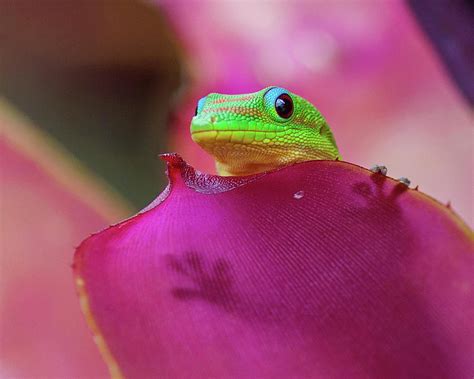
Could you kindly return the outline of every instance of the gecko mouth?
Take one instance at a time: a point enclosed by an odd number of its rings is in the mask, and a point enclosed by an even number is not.
[[[254,135],[264,136],[262,140],[265,138],[272,139],[281,134],[287,132],[287,128],[279,128],[273,125],[269,124],[264,125],[263,128],[256,125],[256,124],[249,122],[236,121],[228,122],[224,120],[220,122],[204,120],[194,118],[191,124],[190,130],[192,136],[213,137],[220,135],[221,136],[229,135],[244,136],[248,138],[253,138]]]
[[[210,133],[220,131],[216,129],[210,129],[208,130],[191,130],[191,134],[193,135],[203,133]]]
[[[191,132],[192,138],[197,144],[205,143],[220,144],[218,143],[251,144],[255,145],[260,144],[267,144],[278,139],[277,136],[278,132],[269,132],[244,129],[240,130],[226,130],[212,129],[210,130],[195,130]]]
[[[273,146],[283,144],[287,138],[287,128],[280,128],[269,123],[258,125],[253,122],[249,122],[242,120],[220,120],[206,118],[197,117],[193,118],[190,129],[192,140],[207,150],[216,148],[218,146],[225,146],[229,144],[240,145],[251,145],[256,148],[264,146]]]

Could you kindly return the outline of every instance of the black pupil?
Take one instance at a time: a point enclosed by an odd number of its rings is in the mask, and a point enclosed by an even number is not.
[[[196,106],[194,116],[197,116],[198,112],[198,106]]]
[[[290,117],[293,113],[293,102],[290,96],[286,94],[282,94],[276,99],[275,103],[275,107],[277,114],[281,117],[286,119]]]

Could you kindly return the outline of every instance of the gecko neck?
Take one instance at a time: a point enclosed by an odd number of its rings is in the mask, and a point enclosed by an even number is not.
[[[276,166],[275,164],[247,164],[243,165],[227,164],[222,162],[216,161],[216,168],[218,175],[223,176],[245,176],[273,170],[279,167],[285,166],[285,164],[280,165]]]
[[[313,160],[329,160],[340,159],[340,156],[335,157],[320,151],[314,151],[313,154],[296,155],[281,156],[277,158],[274,158],[266,162],[246,161],[242,159],[232,159],[227,162],[216,160],[216,168],[218,175],[225,176],[244,176],[251,175],[274,170],[286,166],[302,162]]]

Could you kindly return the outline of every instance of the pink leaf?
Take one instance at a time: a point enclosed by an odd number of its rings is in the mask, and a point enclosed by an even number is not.
[[[127,214],[130,210],[94,177],[46,135],[28,121],[9,104],[0,99],[0,235],[0,378],[102,378],[107,375],[107,369],[97,352],[74,295],[75,287],[69,272],[71,251],[85,235],[105,226],[112,220]]]
[[[157,201],[140,214],[89,238],[78,248],[75,258],[75,274],[89,322],[93,324],[110,367],[116,376],[147,377],[469,377],[474,370],[474,303],[473,299],[474,257],[472,233],[451,210],[423,194],[360,167],[343,162],[321,161],[307,162],[259,176],[239,178],[211,176],[197,173],[176,155],[167,155],[170,185]]]

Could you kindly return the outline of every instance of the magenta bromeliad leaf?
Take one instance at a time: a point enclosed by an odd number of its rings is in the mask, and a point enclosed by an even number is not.
[[[90,237],[81,244],[75,255],[75,274],[84,310],[112,373],[118,377],[176,377],[187,378],[218,377],[258,378],[333,377],[470,377],[474,371],[474,295],[474,252],[472,231],[447,207],[390,179],[349,163],[328,161],[306,162],[266,174],[243,178],[211,176],[196,172],[176,155],[166,155],[170,185],[150,207],[134,217]]]

